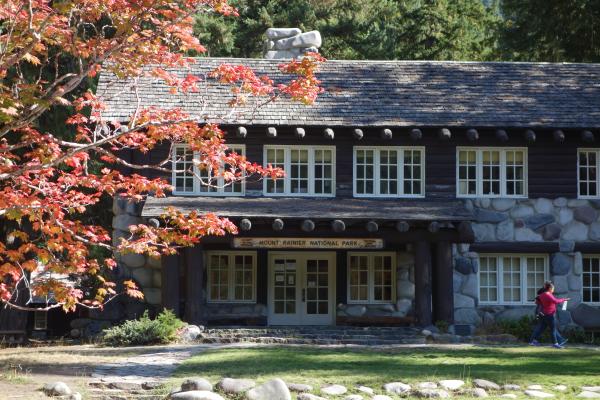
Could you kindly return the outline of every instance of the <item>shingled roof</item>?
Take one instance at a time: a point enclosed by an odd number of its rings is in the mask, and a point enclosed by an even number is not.
[[[468,62],[398,61],[327,61],[318,74],[326,90],[312,107],[282,99],[249,113],[249,108],[241,108],[229,116],[232,124],[315,126],[366,126],[515,127],[600,128],[600,64],[498,63]],[[217,120],[231,111],[227,104],[232,97],[229,87],[208,80],[201,93],[171,95],[167,86],[157,79],[140,78],[137,89],[141,106],[178,107],[198,117]],[[118,80],[113,76],[105,74],[100,77],[97,93],[108,97],[105,118],[127,120],[137,105],[136,94],[131,88],[131,82]],[[282,60],[201,58],[192,68],[192,73],[203,77],[221,63],[243,64],[278,81],[284,78],[277,68]],[[177,71],[183,76],[189,71]]]

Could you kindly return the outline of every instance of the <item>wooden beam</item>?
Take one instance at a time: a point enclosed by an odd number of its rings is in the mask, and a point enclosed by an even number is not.
[[[246,138],[247,136],[247,130],[245,127],[241,126],[236,129],[236,136],[239,138]]]
[[[302,139],[305,137],[306,133],[305,134],[305,129],[300,127],[296,127],[298,128],[295,128],[295,134],[296,138],[301,139]]]
[[[409,135],[412,140],[414,141],[422,139],[422,132],[420,129],[416,128],[415,128],[411,130]]]
[[[179,254],[162,256],[161,283],[161,291],[162,307],[165,309],[172,310],[176,316],[180,316],[180,271],[179,273],[180,258]]]
[[[301,226],[302,231],[307,232],[312,232],[315,228],[315,224],[312,220],[308,219],[302,221]]]
[[[364,136],[362,129],[354,129],[353,134],[354,138],[358,140],[362,140]]]
[[[470,141],[475,141],[479,140],[479,134],[477,130],[475,129],[468,129],[466,132],[467,139]]]
[[[404,233],[409,231],[410,229],[410,225],[408,222],[404,221],[398,221],[396,224],[396,229],[400,232]]]
[[[267,130],[267,137],[272,138],[276,138],[277,136],[277,131],[275,127],[268,127]]]
[[[507,134],[506,130],[501,129],[497,129],[495,133],[496,138],[501,142],[507,142],[509,139],[508,132]]]
[[[245,218],[241,220],[239,226],[240,224],[240,229],[243,231],[250,231],[252,228],[252,224],[250,220]]]
[[[438,137],[443,140],[450,140],[451,138],[451,133],[450,129],[446,128],[443,128],[438,131]]]
[[[273,230],[278,231],[282,231],[284,227],[284,221],[281,219],[278,218],[273,221],[272,226]]]
[[[443,241],[435,243],[435,262],[433,269],[433,311],[436,321],[444,321],[451,325],[454,321],[454,303],[453,280],[452,251],[451,243]]]
[[[378,231],[379,227],[376,221],[368,221],[366,224],[366,230],[371,233],[374,233]]]
[[[538,253],[553,253],[559,251],[559,242],[479,242],[470,244],[470,251],[486,253]],[[579,252],[577,243],[574,249]]]
[[[563,131],[561,130],[557,130],[553,131],[553,137],[555,142],[559,143],[563,143],[565,140],[565,135]]]
[[[204,282],[205,265],[204,254],[201,246],[197,245],[193,247],[185,247],[186,282],[185,321],[191,324],[201,324],[205,323],[202,314],[205,304],[205,297],[201,295],[201,289],[205,287]]]
[[[432,273],[431,256],[431,243],[423,241],[419,241],[414,244],[415,254],[414,276],[415,280],[415,294],[414,305],[416,317],[420,326],[428,326],[432,324],[432,286],[431,277]]]
[[[536,141],[536,132],[531,129],[526,129],[524,133],[524,137],[527,142],[532,143]]]
[[[585,253],[591,253],[596,254],[600,253],[600,242],[595,242],[587,241],[585,242],[576,242],[574,251]]]
[[[433,221],[429,223],[428,228],[429,232],[434,233],[435,233],[439,232],[440,228],[440,223],[436,221]]]
[[[344,221],[337,219],[332,221],[331,226],[333,231],[339,233],[345,231],[346,227]]]
[[[594,133],[588,130],[583,130],[581,133],[581,139],[582,141],[587,143],[591,143],[595,141],[595,138]]]
[[[388,140],[392,139],[393,135],[392,131],[390,129],[384,128],[386,129],[382,129],[381,134],[381,138],[387,140]]]
[[[324,137],[327,139],[333,140],[335,136],[333,129],[329,128],[326,128],[324,131]]]

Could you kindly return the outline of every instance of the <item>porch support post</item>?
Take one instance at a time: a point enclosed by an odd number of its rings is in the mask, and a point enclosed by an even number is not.
[[[434,288],[435,292],[433,298],[433,308],[436,321],[443,320],[452,325],[453,321],[454,302],[453,283],[452,252],[451,243],[443,241],[436,243],[435,248],[434,280],[435,283]]]
[[[205,291],[204,282],[205,261],[202,247],[199,245],[192,247],[187,247],[185,250],[186,286],[185,318],[188,323],[196,324],[203,323],[202,313],[205,300],[204,291]]]
[[[415,282],[415,312],[418,323],[422,326],[427,326],[432,324],[432,284],[431,280],[432,270],[431,246],[429,242],[423,241],[419,241],[415,243],[415,268],[414,272]]]
[[[162,261],[162,305],[164,309],[172,310],[177,316],[180,316],[179,302],[180,296],[179,274],[180,254],[163,256]]]

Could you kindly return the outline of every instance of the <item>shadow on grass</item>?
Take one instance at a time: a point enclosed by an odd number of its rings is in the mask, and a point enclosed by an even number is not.
[[[456,349],[414,348],[381,352],[334,349],[269,347],[248,349],[228,349],[206,352],[192,358],[179,367],[175,375],[180,377],[198,374],[215,377],[224,376],[253,378],[275,376],[311,379],[345,378],[365,382],[378,382],[398,379],[421,380],[433,378],[485,378],[501,382],[528,382],[544,380],[551,377],[558,382],[562,379],[583,381],[587,384],[600,383],[600,352],[592,350],[574,349],[555,351],[551,349],[507,348],[478,348]]]

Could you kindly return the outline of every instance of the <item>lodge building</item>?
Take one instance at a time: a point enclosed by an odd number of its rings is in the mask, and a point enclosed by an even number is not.
[[[141,205],[115,200],[113,225],[115,241],[134,223],[150,223],[171,206],[183,211],[211,212],[232,219],[240,229],[238,236],[206,237],[201,244],[159,261],[131,254],[120,257],[119,270],[139,283],[149,304],[172,309],[189,322],[206,324],[291,325],[429,325],[437,321],[470,326],[531,314],[533,296],[546,279],[553,279],[558,295],[571,297],[567,310],[559,313],[561,325],[600,328],[600,64],[373,61],[327,61],[317,74],[326,90],[311,107],[281,99],[252,111],[252,104],[229,110],[230,88],[208,80],[202,93],[172,95],[164,84],[150,78],[139,79],[135,94],[130,83],[104,74],[99,81],[98,94],[110,97],[103,117],[126,120],[134,112],[139,97],[142,106],[178,107],[207,121],[227,114],[227,142],[231,149],[256,162],[284,168],[286,178],[242,181],[231,185],[211,181],[207,171],[194,171],[192,152],[184,146],[164,144],[147,154],[130,152],[131,162],[147,164],[170,158],[179,172],[169,176],[175,191],[166,198],[150,197]],[[201,58],[191,69],[202,78],[221,63],[244,64],[279,81],[284,79],[274,60]]]

